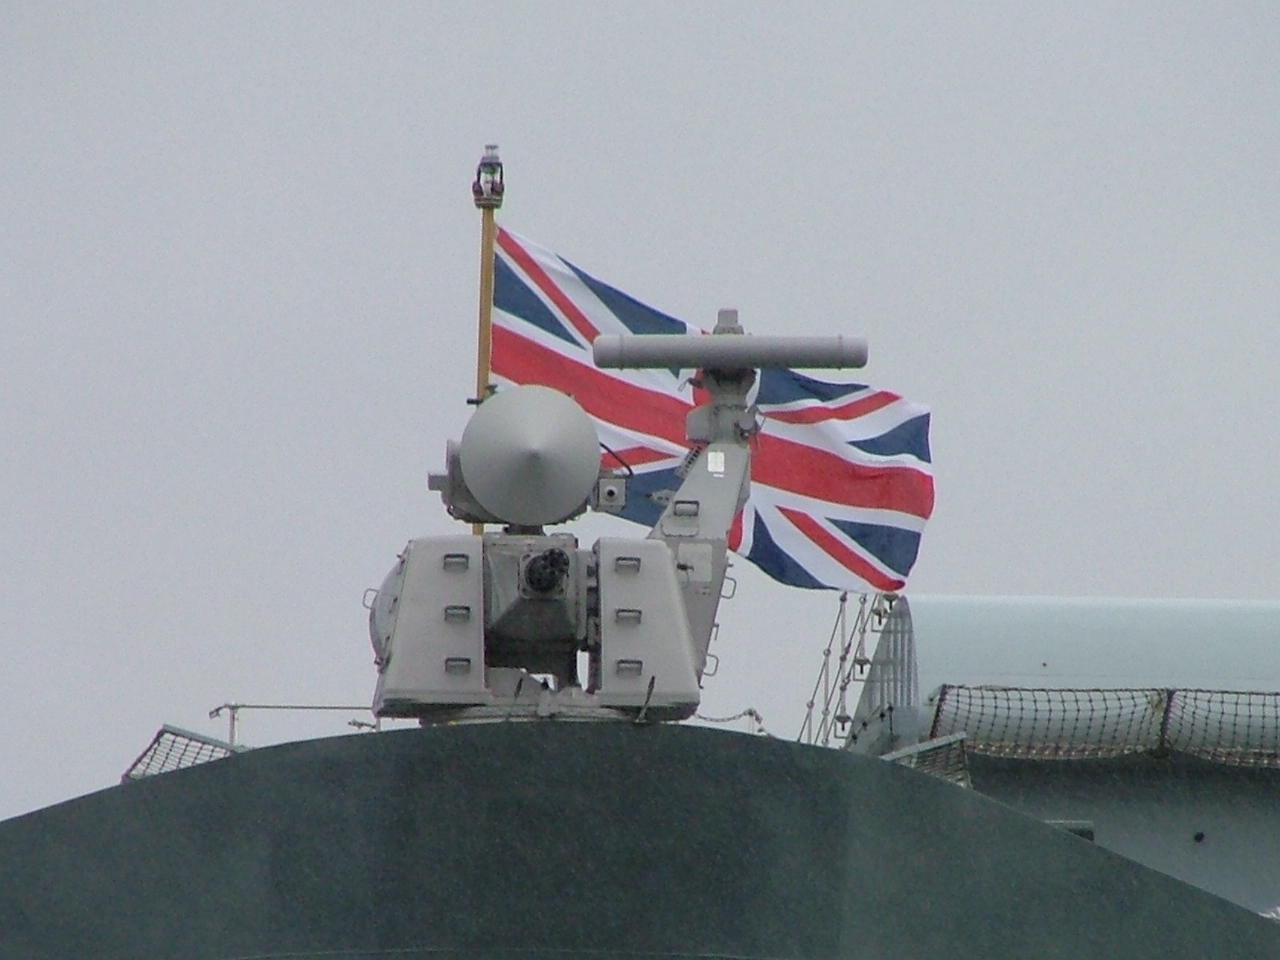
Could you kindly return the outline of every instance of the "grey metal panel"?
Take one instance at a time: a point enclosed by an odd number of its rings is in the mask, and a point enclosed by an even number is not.
[[[884,617],[848,732],[845,748],[864,755],[879,755],[914,742],[920,725],[917,663],[910,605],[906,597],[881,595],[876,597],[871,617]],[[877,612],[887,608],[887,615]]]
[[[601,650],[600,700],[607,706],[643,707],[647,703],[650,717],[683,719],[695,713],[700,697],[693,642],[684,612],[671,549],[663,541],[602,538],[597,542]]]
[[[650,536],[673,541],[678,538],[724,539],[731,528],[735,514],[741,509],[749,486],[750,452],[745,443],[714,442],[698,452],[690,464],[678,491],[667,505]]]
[[[796,958],[800,960],[1032,957],[1049,960],[1233,957],[1237,960],[1280,956],[1280,928],[1239,908],[947,783],[874,759],[767,739],[687,727],[573,723],[497,723],[360,735],[259,750],[119,787],[0,824],[0,959],[91,957],[101,960],[220,960],[268,955],[536,957],[589,956]]]
[[[482,703],[489,699],[484,680],[484,588],[481,538],[467,535],[416,538],[406,546],[405,568],[396,605],[398,609],[386,648],[386,661],[380,669],[374,700],[374,712],[380,715],[414,714],[414,705],[422,702],[463,704]],[[381,595],[375,605],[386,600]]]
[[[855,722],[869,717],[888,707],[896,709],[917,707],[920,702],[917,673],[917,661],[909,600],[901,595],[884,599],[889,611],[882,626],[853,718]]]
[[[1012,760],[971,755],[967,758],[975,789],[1035,817],[1092,821],[1095,841],[1102,846],[1259,912],[1274,909],[1280,902],[1280,770],[1231,767],[1185,757],[1065,761]]]
[[[942,684],[996,684],[1031,687],[1164,687],[1280,690],[1280,659],[1275,654],[1280,628],[1280,601],[1119,599],[1101,598],[931,596],[912,593],[911,600],[923,690],[929,691]]]

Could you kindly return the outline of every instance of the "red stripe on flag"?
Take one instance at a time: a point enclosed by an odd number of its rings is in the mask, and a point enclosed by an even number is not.
[[[727,540],[727,548],[736,552],[741,545],[742,540],[743,518],[743,511],[739,510],[735,515],[728,533]]]
[[[778,509],[786,519],[838,562],[877,589],[883,591],[896,591],[905,585],[904,581],[887,577],[858,554],[848,548],[810,516],[799,511],[779,506]]]
[[[871,413],[901,399],[899,395],[882,391],[838,407],[832,407],[820,404],[789,410],[778,410],[766,409],[762,411],[768,419],[797,424],[810,424],[835,419],[848,420]]]
[[[601,466],[609,469],[641,466],[646,464],[664,460],[675,460],[679,459],[676,455],[646,447],[635,446],[615,452],[609,451],[601,455]]]
[[[836,455],[808,445],[761,433],[757,435],[752,468],[753,481],[808,497],[856,507],[895,510],[925,519],[931,515],[934,504],[934,483],[932,477],[912,467],[886,465],[873,467],[848,461]]]
[[[603,373],[595,368],[577,362],[503,327],[495,326],[493,330],[492,366],[496,374],[521,384],[539,384],[556,389],[573,397],[591,416],[623,428],[651,435],[685,447],[684,424],[690,406],[677,398],[642,388]]]
[[[598,330],[582,312],[563,292],[543,269],[518,243],[506,230],[498,230],[498,244],[521,268],[526,274],[574,326],[590,345],[599,334]]]

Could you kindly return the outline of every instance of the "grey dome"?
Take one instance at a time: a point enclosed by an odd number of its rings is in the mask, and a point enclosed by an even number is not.
[[[529,385],[505,389],[482,403],[464,430],[459,451],[463,480],[482,507],[510,524],[537,525],[558,522],[574,514],[588,498],[599,474],[599,441],[592,421],[571,398],[548,387]]]

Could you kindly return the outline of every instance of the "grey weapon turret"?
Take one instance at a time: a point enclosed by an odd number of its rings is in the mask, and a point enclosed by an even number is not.
[[[411,540],[371,603],[370,630],[379,675],[373,708],[378,716],[417,717],[425,721],[502,716],[681,719],[694,714],[727,566],[726,538],[734,517],[748,496],[751,437],[757,430],[757,413],[748,396],[759,366],[862,366],[866,343],[848,338],[746,337],[734,311],[721,311],[714,337],[600,337],[595,344],[596,365],[614,367],[695,367],[710,399],[687,415],[686,436],[694,447],[680,484],[647,539],[600,538],[590,549],[580,549],[574,535],[542,529],[575,517],[589,506],[615,513],[626,501],[626,477],[600,470],[598,441],[591,420],[570,398],[542,386],[506,389],[482,403],[457,444],[448,444],[445,473],[432,475],[428,486],[441,493],[450,515],[466,522],[504,524],[502,532]]]

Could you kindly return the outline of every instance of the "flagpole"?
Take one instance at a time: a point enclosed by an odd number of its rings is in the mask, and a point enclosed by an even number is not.
[[[504,191],[503,170],[496,144],[488,144],[478,165],[472,191],[474,204],[481,212],[481,241],[479,319],[477,351],[475,403],[480,403],[486,398],[489,387],[491,347],[491,320],[494,280],[494,251],[496,235],[495,212],[502,204]]]
[[[474,204],[481,212],[481,237],[480,282],[475,394],[473,403],[482,403],[489,394],[492,339],[492,311],[494,280],[494,252],[496,236],[495,211],[501,207],[504,193],[503,170],[496,144],[487,144],[477,168],[472,190]],[[472,534],[483,534],[483,524],[472,524]]]
[[[484,207],[481,212],[481,237],[480,288],[475,397],[478,402],[483,401],[488,393],[492,342],[492,322],[491,318],[494,275],[495,218],[493,207]]]

